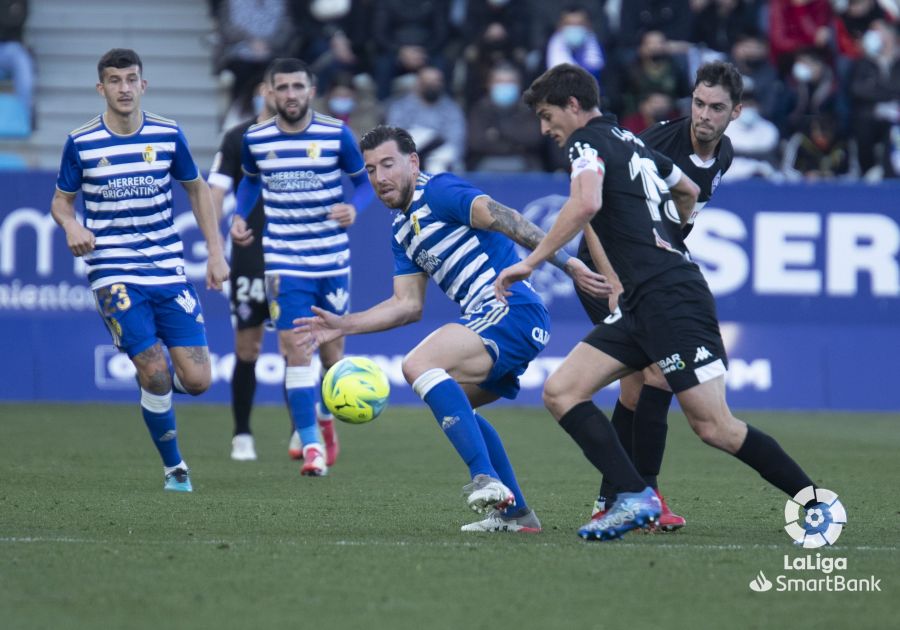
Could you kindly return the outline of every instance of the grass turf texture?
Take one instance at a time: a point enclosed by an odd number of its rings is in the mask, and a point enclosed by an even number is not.
[[[0,410],[0,604],[2,628],[270,628],[302,625],[317,628],[597,628],[620,624],[633,628],[713,628],[894,627],[900,572],[895,474],[900,415],[748,413],[741,416],[772,434],[807,468],[816,482],[839,493],[850,520],[836,547],[819,550],[822,556],[848,557],[847,577],[879,576],[882,593],[754,593],[747,586],[761,569],[767,577],[826,577],[820,572],[783,570],[784,559],[816,554],[794,549],[782,527],[785,498],[742,464],[699,443],[679,414],[673,414],[661,486],[674,510],[688,519],[688,527],[676,534],[629,534],[621,542],[585,543],[574,532],[587,520],[598,478],[580,452],[542,410],[502,408],[486,410],[506,442],[526,494],[545,526],[541,535],[461,534],[459,526],[475,519],[459,494],[468,474],[426,409],[393,407],[369,426],[340,425],[343,454],[326,479],[303,478],[286,453],[288,421],[280,408],[258,408],[253,415],[260,462],[230,461],[230,411],[219,406],[182,406],[179,411],[180,443],[192,471],[194,494],[163,493],[161,468],[135,405],[1,405]]]

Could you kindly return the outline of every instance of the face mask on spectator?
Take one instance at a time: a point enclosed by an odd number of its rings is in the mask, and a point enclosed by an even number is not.
[[[333,97],[328,100],[328,108],[334,113],[340,115],[348,115],[355,109],[355,100],[351,97]]]
[[[421,95],[424,100],[429,103],[434,103],[439,100],[442,94],[442,88],[435,86],[426,86],[422,88]]]
[[[761,116],[755,106],[748,106],[745,104],[742,109],[738,119],[748,126],[754,124],[760,120]]]
[[[878,56],[881,52],[883,47],[883,43],[881,35],[878,31],[870,30],[863,35],[861,42],[862,48],[866,55],[873,58]]]
[[[517,83],[497,83],[491,86],[490,95],[492,102],[499,107],[507,108],[516,103],[520,95],[520,91]]]
[[[585,42],[588,35],[588,31],[585,26],[575,25],[569,25],[562,28],[562,37],[566,44],[571,48],[580,48]]]
[[[810,82],[813,77],[813,71],[808,65],[802,62],[795,62],[792,68],[792,75],[798,82],[805,83]]]

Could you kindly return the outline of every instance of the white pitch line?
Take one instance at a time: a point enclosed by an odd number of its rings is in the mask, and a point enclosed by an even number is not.
[[[284,546],[329,546],[362,547],[370,546],[381,547],[478,547],[491,540],[494,536],[479,537],[479,541],[390,541],[368,540],[339,540],[322,542],[297,540],[280,540],[276,541],[225,539],[167,540],[124,539],[115,541],[66,537],[13,537],[0,537],[0,543],[99,544],[113,545],[119,544],[163,545],[170,546],[174,544],[201,545],[247,545],[274,544]],[[743,545],[739,544],[711,544],[639,543],[623,541],[609,541],[605,544],[584,542],[587,547],[606,548],[638,548],[643,549],[731,551],[766,550],[780,551],[801,550],[790,545],[762,544]],[[831,551],[894,552],[900,551],[900,547],[892,546],[839,546],[824,548]],[[528,542],[529,546],[560,548],[561,544],[541,541]]]

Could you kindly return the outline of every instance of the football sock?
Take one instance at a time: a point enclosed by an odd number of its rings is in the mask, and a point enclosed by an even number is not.
[[[180,468],[185,470],[189,470],[187,464],[183,460],[174,466],[164,466],[164,474],[168,475],[169,474]]]
[[[236,358],[231,383],[232,407],[234,422],[234,435],[251,433],[250,426],[250,416],[257,384],[255,370],[256,361],[243,361]]]
[[[180,394],[190,394],[183,385],[180,380],[174,367],[170,367],[172,380],[172,384],[173,392]]]
[[[469,469],[471,477],[480,474],[486,474],[497,479],[498,475],[493,467],[486,444],[472,408],[463,390],[449,375],[445,370],[436,368],[427,371],[417,378],[413,384],[413,389],[431,409],[438,423]]]
[[[647,485],[656,488],[665,448],[668,427],[667,414],[674,394],[669,391],[650,386],[644,385],[641,390],[637,406],[633,415],[633,433],[632,460]]]
[[[292,420],[304,446],[320,443],[315,414],[315,393],[317,378],[316,372],[312,366],[287,366],[285,380],[286,395]]]
[[[634,411],[627,408],[621,401],[617,399],[612,416],[611,421],[613,427],[624,450],[629,457],[632,458],[633,442],[633,433]],[[615,501],[616,495],[616,491],[604,476],[599,490],[599,496],[603,497],[607,499],[607,505],[611,505]]]
[[[586,457],[619,492],[641,492],[646,486],[629,459],[609,421],[600,409],[591,401],[586,401],[576,405],[563,415],[559,423],[581,448]]]
[[[513,492],[516,501],[514,506],[503,512],[507,514],[519,514],[519,510],[527,510],[527,505],[516,478],[514,470],[509,460],[501,439],[493,426],[483,417],[479,413],[474,413],[487,448],[491,463],[497,472],[501,481]]]
[[[767,481],[792,497],[803,488],[814,485],[812,481],[794,460],[783,450],[775,439],[747,424],[748,432],[744,442],[734,455],[743,462],[753,468]]]
[[[166,467],[173,467],[178,465],[182,460],[177,443],[177,435],[174,409],[172,405],[172,395],[171,391],[163,395],[158,395],[148,392],[141,388],[141,409],[143,418],[152,439]]]

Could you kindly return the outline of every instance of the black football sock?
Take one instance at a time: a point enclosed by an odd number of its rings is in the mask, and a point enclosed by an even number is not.
[[[777,441],[767,434],[756,429],[748,424],[748,432],[744,442],[735,454],[736,457],[754,469],[767,481],[787,494],[792,497],[804,488],[813,485],[812,481],[800,467],[780,446]]]
[[[612,425],[624,450],[631,460],[633,460],[632,449],[633,451],[633,429],[634,411],[629,409],[623,405],[621,401],[617,399],[611,420]],[[609,506],[614,502],[617,492],[615,488],[609,482],[606,477],[603,477],[598,496],[606,498],[606,505]]]
[[[247,362],[236,359],[231,382],[232,406],[234,421],[234,434],[250,433],[250,417],[256,386],[255,361]]]
[[[622,492],[639,492],[644,489],[645,484],[631,462],[618,439],[612,426],[601,410],[591,401],[585,401],[574,406],[561,418],[559,423],[581,448],[587,459],[599,470],[612,486]]]
[[[657,477],[660,471],[665,447],[668,427],[667,422],[667,415],[673,396],[673,392],[646,385],[642,387],[634,415],[634,438],[631,458],[647,485],[657,489]]]

